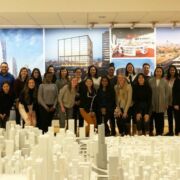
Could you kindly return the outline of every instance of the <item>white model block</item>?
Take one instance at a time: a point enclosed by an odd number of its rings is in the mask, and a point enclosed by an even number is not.
[[[14,141],[12,140],[5,140],[5,153],[7,157],[8,155],[8,157],[13,155],[14,151]]]
[[[91,139],[94,135],[94,124],[90,124],[90,126],[89,137],[91,137]]]
[[[80,127],[79,130],[79,137],[81,138],[85,138],[85,127]]]
[[[69,119],[68,122],[68,130],[72,132],[73,134],[75,132],[74,121],[74,119]]]
[[[114,177],[118,176],[118,171],[117,170],[119,162],[119,160],[117,156],[110,156],[109,159],[109,177],[111,177],[116,176]]]

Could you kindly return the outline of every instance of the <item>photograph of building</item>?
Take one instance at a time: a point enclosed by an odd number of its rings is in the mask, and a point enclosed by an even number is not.
[[[71,66],[87,67],[93,64],[93,45],[91,40],[89,36],[87,35],[83,35],[85,36],[79,36],[70,38],[60,39],[58,41],[58,62],[60,66],[72,67]]]
[[[107,68],[108,64],[110,60],[109,51],[109,30],[105,28],[101,29],[79,29],[45,29],[45,61],[46,69],[50,65],[54,65],[57,71],[61,66],[65,66],[71,71],[77,67],[82,67],[86,71],[88,66],[93,64],[97,66],[100,70],[100,72]]]
[[[176,66],[179,71],[180,69],[180,39],[178,38],[176,38],[180,36],[180,28],[173,29],[171,28],[157,28],[156,32],[157,36],[157,42],[156,53],[156,57],[157,65],[162,66],[166,71],[170,65],[172,64]]]

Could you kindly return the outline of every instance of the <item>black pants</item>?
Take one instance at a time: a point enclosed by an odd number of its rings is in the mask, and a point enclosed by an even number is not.
[[[46,111],[46,109],[40,105],[39,108],[39,113],[40,111],[39,115],[40,117],[39,121],[39,125],[40,129],[44,132],[43,133],[48,131],[48,127],[52,125],[51,124],[53,118],[54,112],[50,112]],[[48,105],[48,107],[52,107],[52,105]]]
[[[18,125],[22,124],[20,123],[21,115],[20,117],[19,108],[18,110],[15,106],[16,118],[16,124],[20,124]]]
[[[105,127],[105,133],[106,137],[108,135],[110,135],[110,131],[109,127],[107,123],[109,119],[109,113],[108,112],[104,115],[99,111],[97,114],[97,124],[99,125],[103,123],[104,123]]]
[[[174,110],[173,106],[168,106],[167,112],[168,118],[168,125],[169,133],[173,133],[173,118]]]
[[[164,113],[159,113],[153,112],[151,116],[151,118],[152,122],[151,120],[152,124],[154,120],[155,122],[156,135],[163,135],[164,129]]]
[[[111,129],[111,134],[112,136],[116,135],[115,124],[114,111],[112,113],[111,111],[109,117]]]
[[[75,135],[77,132],[77,121],[79,118],[79,127],[83,127],[84,125],[84,121],[80,113],[79,106],[75,105],[74,104],[73,111],[73,117],[74,121],[75,125],[74,123],[75,131]]]
[[[136,121],[137,130],[140,131],[149,132],[149,121],[144,122],[146,121],[142,118],[140,120]],[[143,115],[143,117],[144,117],[144,116]]]
[[[0,117],[0,128],[6,128],[6,123],[8,119],[6,116],[4,119],[1,119]]]
[[[180,134],[180,110],[174,110],[175,120],[175,133],[177,136],[179,132]]]

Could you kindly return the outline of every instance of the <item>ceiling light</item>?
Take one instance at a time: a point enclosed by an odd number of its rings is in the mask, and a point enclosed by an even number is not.
[[[177,25],[177,21],[173,21],[172,24],[172,29],[175,29]]]
[[[137,22],[132,22],[132,25],[131,23],[130,29],[134,29],[135,26]]]

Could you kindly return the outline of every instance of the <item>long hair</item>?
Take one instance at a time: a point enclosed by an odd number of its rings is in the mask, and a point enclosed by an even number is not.
[[[96,71],[95,78],[98,78],[98,70],[96,66],[92,65],[88,67],[88,74],[87,72],[88,77],[92,78],[91,74],[90,73],[91,68],[93,68],[94,67]]]
[[[34,68],[31,74],[31,76],[36,82],[36,80],[40,83],[42,83],[42,78],[40,70],[38,68]],[[37,79],[34,77],[34,73],[36,70],[39,74],[39,77]]]
[[[61,71],[62,72],[64,70],[66,70],[67,72],[66,77],[65,77],[68,81],[69,79],[69,74],[68,69],[67,71],[66,67],[61,67],[60,70],[59,74],[59,78],[62,79]]]
[[[110,82],[109,78],[106,76],[102,76],[101,78],[100,85],[99,89],[103,89],[102,83],[103,79],[106,79],[108,82],[108,84],[106,88],[107,91],[111,89]]]
[[[128,76],[129,74],[129,73],[127,69],[127,68],[130,64],[133,68],[133,75],[137,74],[135,72],[135,70],[134,65],[131,63],[127,63],[127,64],[125,68],[125,76]]]
[[[96,93],[96,91],[94,87],[94,84],[92,78],[88,77],[87,77],[84,82],[85,86],[85,89],[87,93],[88,91],[88,87],[87,89],[86,82],[87,80],[91,80],[92,82],[91,91],[94,93]]]
[[[25,79],[25,82],[28,78],[28,69],[26,67],[22,67],[19,72],[18,79],[22,80],[20,79],[22,79],[21,74],[22,71],[25,70],[27,71],[27,75]]]
[[[154,77],[156,77],[156,71],[157,69],[161,69],[162,70],[162,74],[161,78],[165,77],[164,76],[164,71],[162,67],[161,66],[157,66],[154,71]]]
[[[29,90],[28,84],[30,80],[33,80],[35,84],[35,80],[32,78],[28,78],[30,79],[27,79],[25,86],[23,90],[24,96],[24,100],[26,103],[30,102],[30,97],[29,93],[30,89]],[[37,100],[37,90],[36,85],[33,90],[33,101],[36,100]]]
[[[175,72],[175,73],[174,77],[177,78],[178,78],[178,72],[176,66],[172,65],[170,65],[167,72],[167,78],[169,81],[171,77],[170,73],[170,69],[173,68],[174,68]]]

